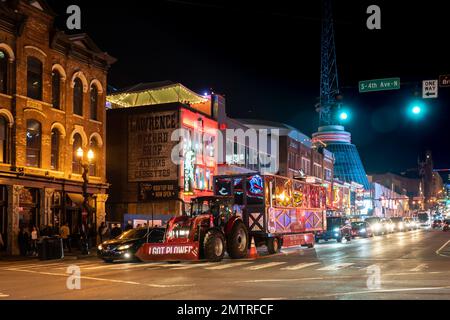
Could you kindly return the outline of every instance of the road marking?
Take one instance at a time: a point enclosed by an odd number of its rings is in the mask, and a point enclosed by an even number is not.
[[[450,240],[448,241],[441,247],[436,251],[436,254],[444,257],[449,257],[448,255],[444,255],[440,253],[450,242]]]
[[[321,263],[301,263],[296,265],[283,268],[281,268],[281,270],[285,270],[292,271],[303,269],[308,267],[320,264]]]
[[[313,296],[309,296],[308,298],[332,297],[336,296],[347,295],[360,295],[364,294],[383,293],[407,292],[414,291],[424,291],[443,290],[450,289],[450,286],[446,286],[442,287],[432,287],[414,288],[392,289],[367,290],[365,291],[346,292],[330,294],[321,295]],[[306,297],[302,297],[300,298],[304,298]]]
[[[414,268],[409,270],[409,271],[414,272],[419,272],[424,270],[428,268],[428,265],[426,264],[422,264],[418,265],[418,266]]]
[[[308,278],[288,279],[265,279],[249,280],[239,281],[235,281],[235,283],[255,283],[274,282],[283,282],[302,281],[310,281],[319,280],[323,280],[326,278],[318,277],[310,277],[312,278]]]
[[[281,265],[286,264],[286,262],[269,262],[271,263],[267,263],[258,265],[245,268],[245,270],[253,270],[251,271],[257,270],[269,268]]]
[[[353,263],[335,263],[337,264],[333,264],[327,267],[321,268],[317,270],[319,271],[337,271],[350,266],[355,264]]]
[[[0,294],[0,298],[5,298],[9,297],[9,295],[1,293]]]
[[[146,263],[144,264],[134,264],[119,266],[115,265],[113,269],[112,267],[112,270],[126,270],[136,268],[150,268],[154,267],[155,268],[160,267],[164,264],[160,263]]]
[[[219,265],[212,267],[208,267],[204,269],[211,270],[222,270],[234,267],[236,267],[249,264],[253,263],[251,262],[232,262],[234,263],[229,263],[221,265]]]
[[[184,265],[180,267],[172,265],[174,267],[173,270],[184,270],[198,268],[210,265],[212,264],[208,262],[205,263],[197,263]]]
[[[184,287],[192,287],[196,284],[176,284],[172,285],[160,284],[150,283],[152,284],[141,283],[133,281],[129,281],[114,279],[110,279],[102,278],[87,276],[80,276],[79,278],[81,279],[97,281],[116,283],[128,284],[133,285],[138,285],[157,288],[161,288]],[[37,271],[32,270],[14,269],[8,269],[8,271],[29,273],[45,275],[63,277],[67,278],[67,273],[57,273]]]

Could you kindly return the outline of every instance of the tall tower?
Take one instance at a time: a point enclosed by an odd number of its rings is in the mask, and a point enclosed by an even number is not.
[[[321,48],[321,73],[320,96],[320,102],[316,109],[320,114],[318,132],[313,134],[313,143],[324,143],[327,149],[335,154],[334,176],[340,180],[347,182],[355,182],[363,185],[366,190],[370,190],[370,185],[356,146],[351,143],[351,134],[345,131],[345,129],[338,120],[337,114],[341,104],[341,99],[339,87],[334,34],[334,26],[332,14],[332,0],[322,0],[322,25]]]

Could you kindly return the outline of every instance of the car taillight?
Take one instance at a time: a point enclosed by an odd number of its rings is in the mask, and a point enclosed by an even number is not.
[[[210,217],[210,227],[212,228],[214,225],[214,219],[212,215]]]

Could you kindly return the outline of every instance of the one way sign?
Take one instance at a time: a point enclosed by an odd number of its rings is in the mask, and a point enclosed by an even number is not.
[[[423,98],[426,99],[433,98],[437,98],[438,96],[438,80],[425,80],[427,81],[423,81]]]

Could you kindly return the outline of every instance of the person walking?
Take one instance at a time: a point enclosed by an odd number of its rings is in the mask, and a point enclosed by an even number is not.
[[[37,254],[37,249],[38,233],[37,228],[35,226],[32,228],[31,235],[31,254],[34,256],[38,255]]]
[[[81,253],[84,254],[88,255],[89,254],[88,241],[88,232],[87,228],[85,224],[81,224],[80,229],[79,227],[80,241],[80,245]]]
[[[120,234],[121,236],[122,231],[120,227],[116,224],[114,224],[112,229],[111,232],[111,238],[115,238],[119,236]]]
[[[20,229],[18,236],[18,241],[20,253],[20,255],[25,256],[26,256],[27,252],[27,244],[28,238],[27,233],[24,228],[25,227],[21,226]]]
[[[59,233],[63,241],[63,247],[67,249],[70,254],[72,250],[71,251],[70,234],[70,230],[68,226],[68,223],[65,223],[64,225],[60,227]]]
[[[4,249],[5,245],[4,241],[3,240],[2,234],[0,231],[0,252]]]
[[[104,238],[106,235],[108,229],[107,228],[105,224],[105,222],[101,222],[101,223],[98,229],[98,233],[100,241],[100,243],[103,243],[104,239]]]
[[[128,221],[127,225],[125,226],[124,231],[127,231],[133,229],[133,226],[131,221]]]

